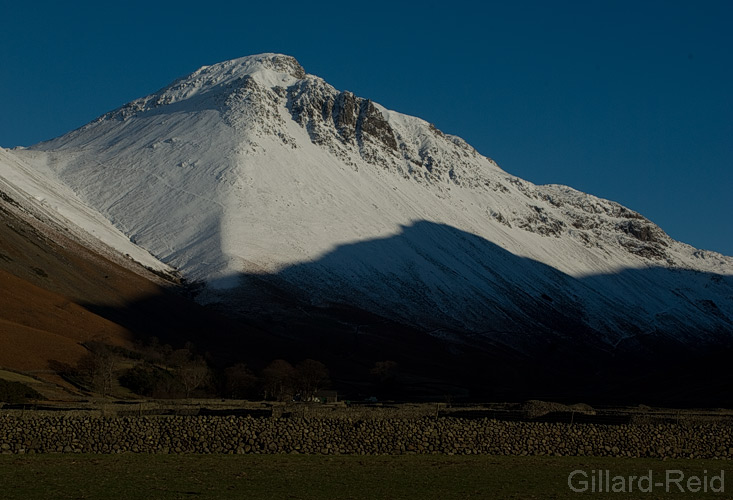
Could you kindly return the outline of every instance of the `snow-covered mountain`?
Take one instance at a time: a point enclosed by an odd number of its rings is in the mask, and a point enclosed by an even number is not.
[[[97,211],[130,241],[192,281],[205,285],[198,298],[203,302],[225,302],[247,312],[280,293],[314,306],[351,305],[461,343],[490,342],[520,348],[569,336],[608,350],[620,345],[633,346],[644,336],[671,337],[691,346],[733,339],[733,258],[694,248],[674,240],[643,216],[616,203],[558,185],[539,186],[510,175],[458,137],[445,134],[423,120],[392,111],[310,75],[291,56],[262,54],[205,67],[151,95],[134,101],[62,137],[29,148],[1,151],[3,164],[16,164],[17,185],[37,177],[57,197]],[[116,236],[105,241],[137,259],[146,257]],[[51,208],[63,209],[50,193],[41,196]]]

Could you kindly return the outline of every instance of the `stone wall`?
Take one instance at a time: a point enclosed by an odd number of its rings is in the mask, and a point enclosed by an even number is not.
[[[442,417],[362,419],[344,418],[261,418],[226,416],[163,416],[121,417],[35,415],[31,412],[0,415],[0,452],[5,453],[222,453],[396,454],[413,453],[519,455],[548,455],[719,458],[733,458],[733,427],[723,424],[682,425],[676,424],[630,425],[568,424],[533,422],[511,422],[488,419],[466,419]]]

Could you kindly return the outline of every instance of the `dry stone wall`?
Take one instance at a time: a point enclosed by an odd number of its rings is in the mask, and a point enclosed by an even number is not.
[[[179,453],[262,454],[285,453],[326,454],[448,454],[545,455],[714,458],[729,459],[733,457],[733,427],[723,424],[682,425],[678,424],[627,425],[568,424],[533,422],[511,422],[488,419],[466,419],[442,417],[363,419],[341,418],[261,418],[227,416],[166,416],[132,417],[54,416],[26,413],[22,415],[0,414],[0,452],[7,454],[38,453]]]

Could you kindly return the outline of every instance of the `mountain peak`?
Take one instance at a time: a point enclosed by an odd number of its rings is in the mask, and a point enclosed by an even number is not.
[[[173,102],[218,89],[229,89],[246,79],[252,78],[267,88],[278,87],[287,87],[306,77],[306,72],[294,57],[282,54],[268,53],[263,53],[222,62],[208,66],[203,66],[191,74],[176,81],[160,92],[171,95]]]
[[[231,93],[248,81],[254,81],[265,88],[286,87],[293,85],[307,76],[306,72],[294,57],[275,53],[265,53],[230,60],[202,67],[192,73],[177,80],[151,95],[137,99],[113,111],[102,116],[97,120],[119,119],[124,120],[142,112],[185,101],[199,100],[205,106],[208,99]]]
[[[294,57],[287,55],[275,53],[261,53],[263,54],[252,55],[226,61],[209,66],[204,66],[183,80],[205,76],[212,76],[221,78],[232,77],[241,77],[264,71],[283,74],[296,79],[301,79],[305,78],[306,74],[305,70]]]

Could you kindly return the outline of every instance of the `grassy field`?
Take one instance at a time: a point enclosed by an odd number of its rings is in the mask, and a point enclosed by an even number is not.
[[[423,455],[386,456],[304,456],[282,455],[70,455],[0,456],[0,488],[3,500],[18,499],[246,499],[470,499],[661,498],[687,499],[698,498],[733,498],[733,473],[727,462],[695,460],[666,461],[639,459],[556,457],[427,456]],[[611,476],[646,475],[651,469],[655,481],[663,481],[667,470],[682,470],[686,477],[719,475],[721,470],[730,475],[724,493],[680,493],[674,486],[668,494],[663,486],[655,487],[651,493],[573,493],[568,486],[568,475],[575,469],[590,472],[609,469]]]

